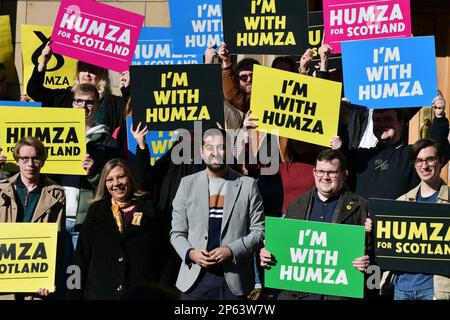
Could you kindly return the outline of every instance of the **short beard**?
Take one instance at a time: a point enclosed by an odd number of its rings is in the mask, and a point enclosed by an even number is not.
[[[206,164],[207,168],[211,171],[214,172],[218,172],[222,170],[226,167],[226,164],[222,163],[224,164]]]

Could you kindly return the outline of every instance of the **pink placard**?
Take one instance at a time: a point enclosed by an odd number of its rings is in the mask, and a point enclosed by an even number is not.
[[[324,27],[325,33],[325,42],[333,47],[333,53],[341,53],[341,42],[354,40],[392,38],[401,37],[411,37],[411,25],[410,4],[410,0],[323,0]]]
[[[144,20],[144,16],[90,0],[62,0],[54,26],[51,38],[53,42],[52,47],[54,52],[109,69],[119,72],[123,72],[129,68]]]

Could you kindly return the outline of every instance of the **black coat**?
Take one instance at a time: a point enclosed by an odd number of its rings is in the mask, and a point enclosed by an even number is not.
[[[367,200],[350,191],[346,186],[344,186],[345,190],[338,202],[333,216],[332,223],[355,225],[364,225],[365,221],[368,216],[368,209]],[[318,190],[314,187],[309,191],[291,201],[288,206],[286,213],[286,218],[302,220],[309,220],[312,202],[312,196]]]
[[[152,200],[148,198],[140,198],[137,203],[136,211],[143,214],[139,225],[128,224],[124,226],[123,234],[119,232],[111,210],[111,198],[109,197],[91,205],[85,221],[81,228],[73,263],[79,266],[81,273],[81,289],[68,290],[68,295],[71,299],[104,300],[120,299],[126,290],[140,284],[155,284],[164,285],[161,280],[164,267],[165,255],[169,247],[169,235],[170,221],[164,220]]]

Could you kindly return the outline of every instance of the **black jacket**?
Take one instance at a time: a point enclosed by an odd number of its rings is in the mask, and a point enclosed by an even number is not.
[[[344,186],[344,191],[339,200],[333,216],[332,223],[356,225],[364,225],[365,221],[368,216],[368,209],[367,200],[350,191],[347,186]],[[316,186],[309,191],[291,201],[287,207],[286,218],[302,220],[309,220],[311,212],[312,198],[317,191]]]
[[[81,273],[81,289],[69,290],[68,295],[70,299],[103,300],[109,300],[120,299],[127,289],[142,284],[161,284],[163,278],[165,255],[169,247],[169,235],[170,221],[162,217],[152,200],[148,198],[140,198],[137,203],[136,212],[142,212],[142,217],[139,225],[128,224],[124,226],[123,234],[119,232],[111,210],[111,198],[109,197],[91,205],[85,221],[82,225],[74,258],[74,264],[79,266]]]
[[[188,175],[196,173],[205,169],[206,167],[203,163],[199,164],[190,163],[174,164],[172,160],[172,151],[176,144],[175,143],[168,152],[155,162],[153,166],[150,165],[150,154],[148,146],[142,151],[138,145],[136,148],[136,180],[141,189],[150,192],[161,210],[166,214],[171,216],[172,212],[172,202],[176,194],[182,178]]]
[[[43,107],[72,107],[72,104],[74,96],[73,88],[69,87],[64,89],[52,89],[44,87],[45,76],[45,72],[39,72],[35,66],[31,77],[27,85],[27,92],[30,98],[31,98],[35,101],[41,102]],[[105,107],[105,118],[103,124],[107,125],[111,133],[112,133],[114,129],[120,126],[124,120],[124,111],[126,103],[128,97],[123,98],[107,92],[101,99],[100,103],[104,103]]]

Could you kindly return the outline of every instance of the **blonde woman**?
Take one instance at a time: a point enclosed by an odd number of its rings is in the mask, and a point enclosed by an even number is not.
[[[157,284],[162,282],[161,273],[165,259],[164,255],[169,245],[168,240],[168,230],[170,222],[162,220],[158,210],[150,197],[137,189],[134,178],[127,163],[121,159],[112,159],[105,164],[100,178],[95,197],[92,201],[87,217],[81,229],[73,263],[80,268],[81,280],[81,288],[69,291],[69,298],[75,299],[102,300],[120,299],[127,289],[142,284]]]

